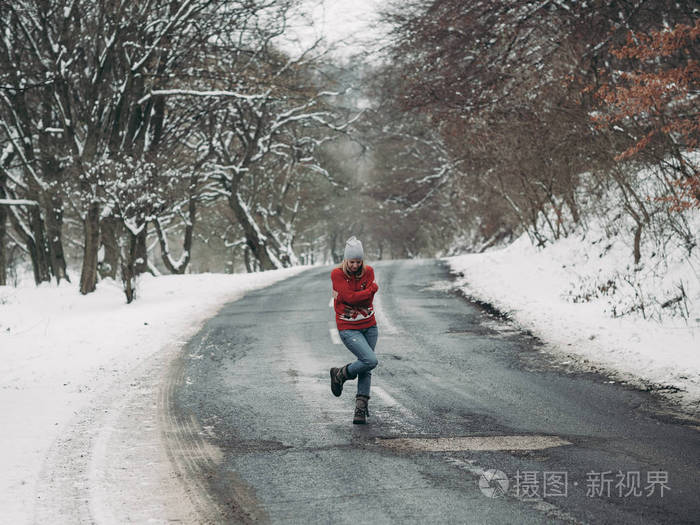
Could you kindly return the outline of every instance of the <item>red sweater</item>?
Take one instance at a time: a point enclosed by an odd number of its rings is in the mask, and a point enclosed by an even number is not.
[[[334,302],[334,307],[336,315],[336,322],[338,330],[356,329],[357,330],[366,328],[376,325],[376,321],[372,301],[378,287],[374,281],[374,272],[371,266],[365,265],[364,275],[360,278],[346,276],[341,268],[332,269],[331,276],[333,290],[338,294]]]

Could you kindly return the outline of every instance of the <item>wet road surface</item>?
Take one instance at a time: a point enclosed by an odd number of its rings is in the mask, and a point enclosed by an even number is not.
[[[656,396],[608,381],[602,374],[576,371],[561,358],[542,352],[538,341],[451,291],[447,265],[435,260],[377,262],[374,266],[380,288],[375,300],[379,332],[376,350],[380,365],[373,371],[369,425],[352,425],[356,381],[347,382],[339,399],[330,393],[328,369],[349,362],[353,357],[337,338],[330,301],[330,267],[313,269],[228,304],[189,343],[171,369],[162,394],[168,453],[189,488],[189,495],[203,521],[273,523],[692,523],[700,522],[700,430],[696,421],[672,415]]]

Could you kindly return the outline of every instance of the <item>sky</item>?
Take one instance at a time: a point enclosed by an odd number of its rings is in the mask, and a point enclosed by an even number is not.
[[[308,0],[304,5],[305,13],[299,16],[292,22],[290,34],[285,37],[285,42],[281,45],[293,54],[306,49],[318,39],[322,37],[331,49],[330,54],[334,57],[340,59],[347,59],[354,54],[376,44],[377,37],[381,35],[382,29],[378,25],[378,11],[387,5],[387,1],[373,0]]]

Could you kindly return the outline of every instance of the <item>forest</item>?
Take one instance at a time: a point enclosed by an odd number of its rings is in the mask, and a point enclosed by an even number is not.
[[[368,259],[432,257],[487,250],[525,235],[538,247],[593,230],[629,241],[630,273],[679,252],[697,258],[700,199],[700,116],[698,112],[700,13],[696,2],[655,0],[521,0],[409,0],[387,4],[382,16],[382,45],[352,60],[334,60],[319,40],[293,55],[281,45],[299,3],[292,0],[174,0],[170,2],[121,0],[0,0],[0,285],[13,285],[27,272],[37,284],[79,279],[79,293],[90,294],[101,279],[121,280],[128,303],[136,297],[137,278],[142,273],[249,272],[341,260],[344,239],[353,233],[363,238]]]

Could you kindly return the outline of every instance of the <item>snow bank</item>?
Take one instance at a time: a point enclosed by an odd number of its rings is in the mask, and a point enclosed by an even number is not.
[[[139,283],[137,300],[130,305],[126,305],[120,282],[102,281],[95,293],[82,297],[72,285],[12,288],[0,286],[0,405],[2,412],[2,430],[0,436],[0,506],[3,521],[9,523],[25,523],[33,520],[35,502],[43,495],[37,493],[37,481],[52,444],[64,433],[71,420],[100,394],[104,396],[127,371],[152,358],[166,345],[180,341],[225,303],[238,299],[247,291],[263,287],[301,272],[309,267],[297,267],[283,270],[235,275],[206,274],[156,277],[144,276]]]
[[[491,304],[542,340],[548,349],[585,359],[607,369],[620,379],[642,386],[653,384],[661,390],[679,391],[678,397],[692,412],[697,411],[700,400],[700,286],[698,269],[692,260],[671,257],[661,265],[649,265],[636,272],[631,267],[631,248],[618,238],[606,239],[604,235],[597,236],[589,231],[588,236],[575,235],[558,241],[543,249],[535,248],[525,235],[506,248],[488,252],[443,258],[459,276],[456,284],[469,296]],[[679,316],[643,318],[639,310],[621,317],[613,317],[639,301],[640,290],[648,296],[670,297],[680,281],[684,286],[687,297],[683,304],[686,320]],[[612,279],[617,283],[615,290],[606,290],[604,284]],[[637,280],[625,285],[624,275],[634,275]]]

